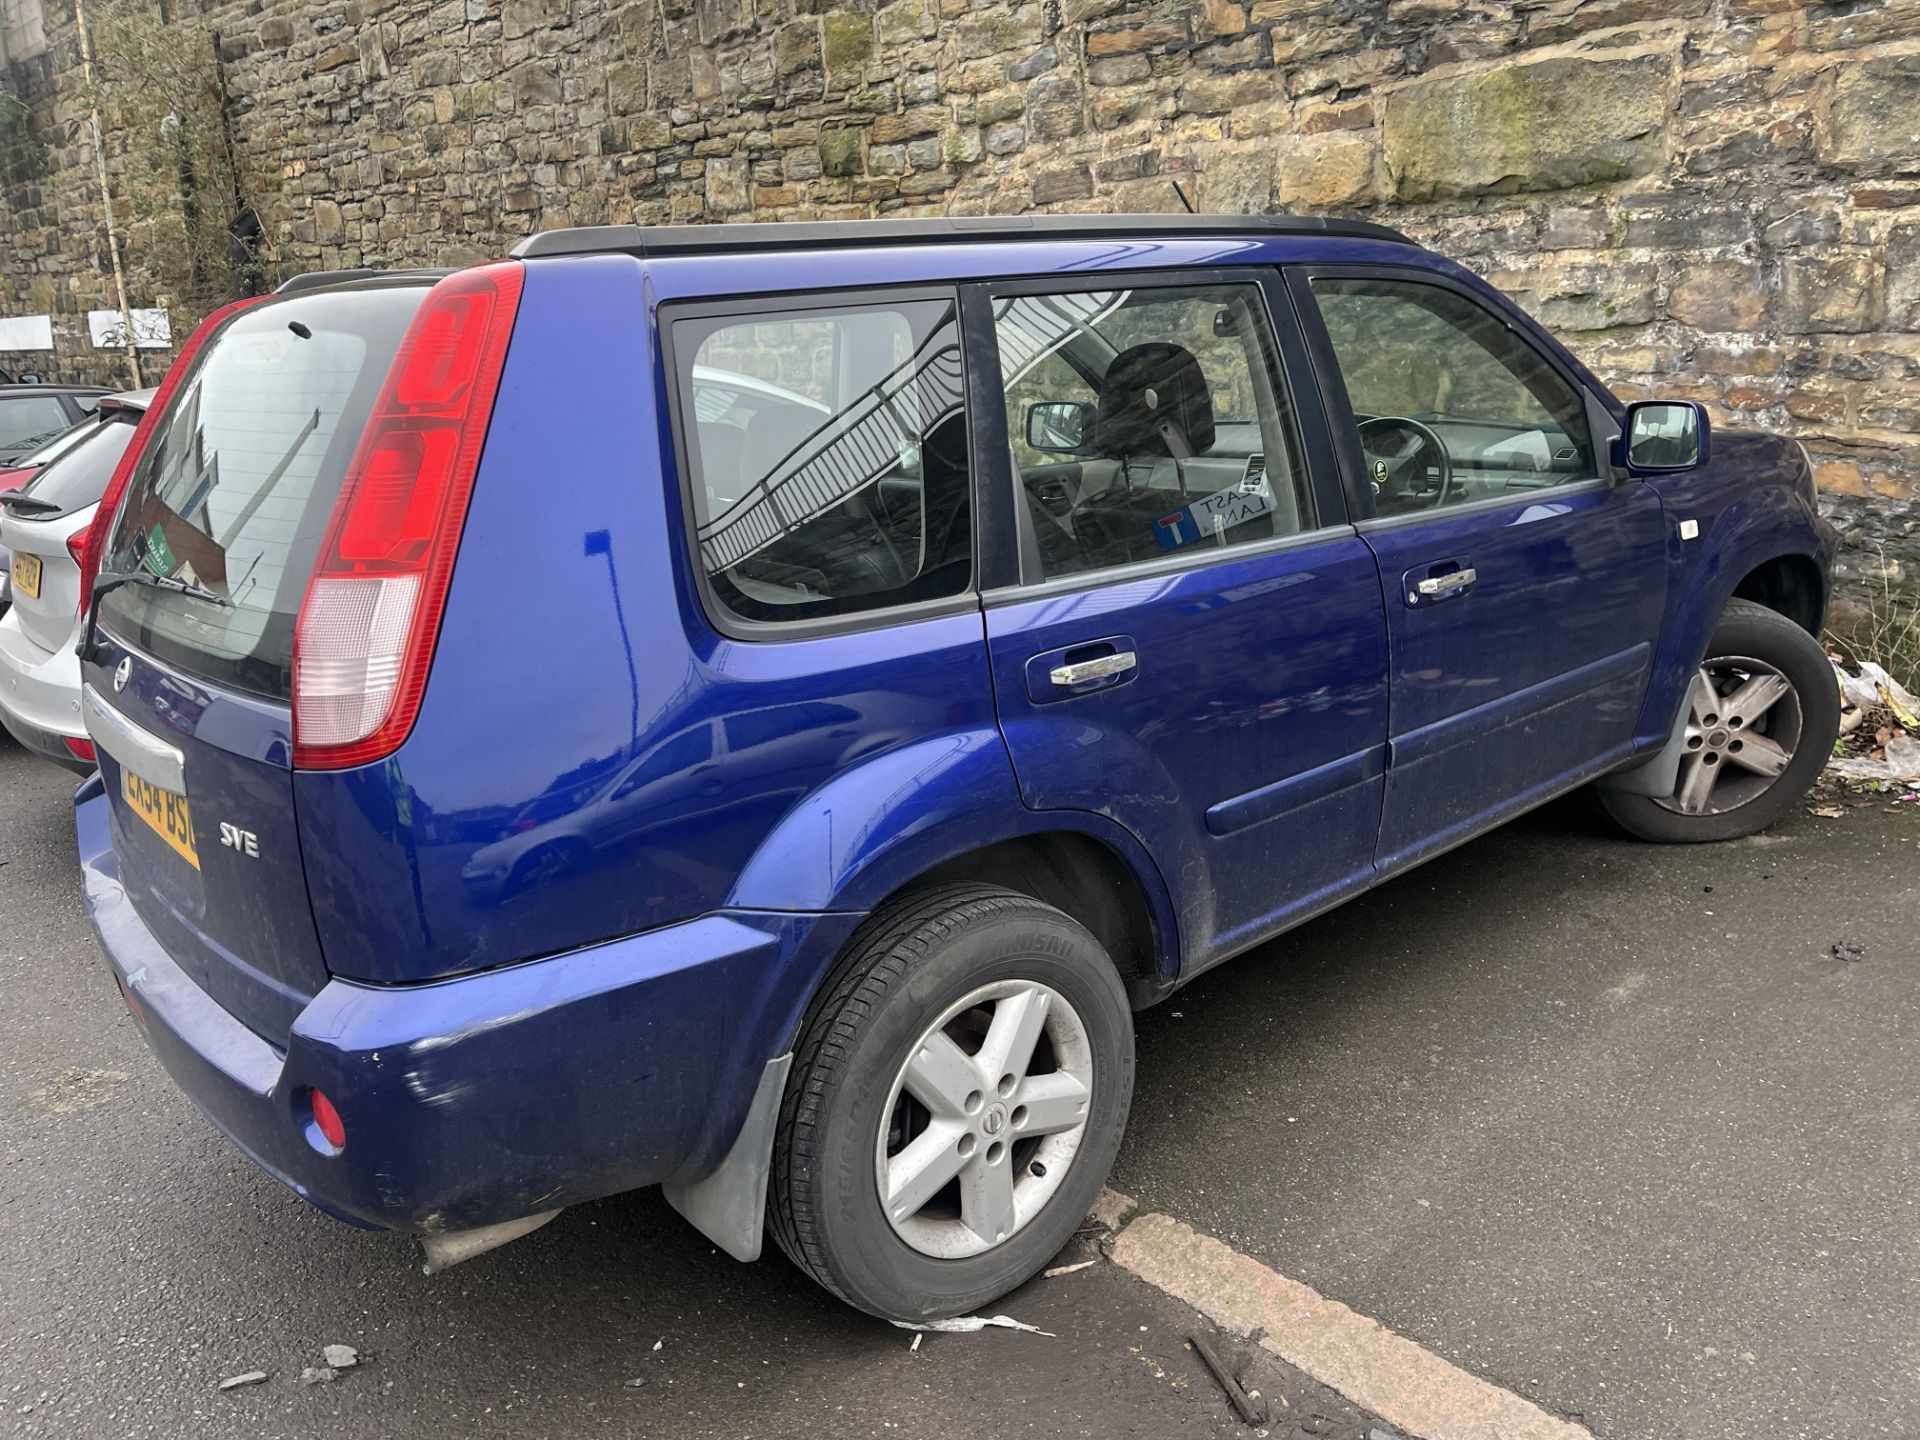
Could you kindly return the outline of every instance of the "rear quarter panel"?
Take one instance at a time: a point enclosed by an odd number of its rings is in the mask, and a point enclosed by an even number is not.
[[[707,625],[693,592],[644,269],[628,256],[592,256],[531,262],[425,697],[415,730],[389,761],[342,773],[300,773],[297,802],[313,900],[330,970],[374,982],[418,980],[550,954],[732,905],[823,909],[852,904],[838,879],[880,853],[915,854],[915,791],[939,793],[941,761],[1003,770],[978,609],[868,630],[798,639],[732,641]],[[871,778],[819,795],[829,780],[859,772]],[[805,822],[783,830],[782,817],[806,805]]]

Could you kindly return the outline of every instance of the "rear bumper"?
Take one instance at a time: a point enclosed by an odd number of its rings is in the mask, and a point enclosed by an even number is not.
[[[59,765],[77,775],[91,775],[96,769],[94,764],[80,759],[68,747],[63,736],[29,724],[13,716],[0,703],[0,724],[19,744],[36,755]]]
[[[283,1048],[254,1033],[213,1001],[170,960],[135,912],[120,881],[102,789],[96,781],[76,796],[76,817],[89,913],[111,970],[156,1057],[196,1106],[251,1159],[317,1207],[354,1225],[428,1233],[488,1225],[663,1181],[696,1179],[714,1169],[740,1127],[765,1062],[784,1047],[816,974],[856,918],[739,912],[712,916],[566,954],[425,985],[379,987],[332,980],[302,1009]],[[332,1099],[345,1125],[346,1145],[332,1154],[310,1121],[308,1096],[316,1088]]]
[[[0,613],[0,722],[25,747],[80,774],[90,773],[94,767],[77,759],[63,742],[68,738],[84,739],[86,732],[79,713],[80,684],[78,658],[70,648],[54,652],[44,650],[23,634],[18,613]]]

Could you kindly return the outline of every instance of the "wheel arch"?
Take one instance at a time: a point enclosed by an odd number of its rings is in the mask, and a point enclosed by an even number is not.
[[[1784,616],[1817,638],[1821,633],[1828,597],[1828,586],[1819,566],[1812,556],[1798,551],[1775,556],[1754,566],[1734,585],[1729,598],[1750,600]]]

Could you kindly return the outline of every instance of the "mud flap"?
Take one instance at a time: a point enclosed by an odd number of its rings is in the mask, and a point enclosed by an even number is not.
[[[730,1256],[745,1263],[757,1260],[762,1250],[765,1203],[770,1173],[772,1148],[785,1082],[793,1057],[791,1052],[766,1063],[742,1130],[723,1161],[711,1175],[689,1185],[664,1184],[663,1193],[674,1209]]]
[[[1667,743],[1650,758],[1625,769],[1600,777],[1596,783],[1603,788],[1655,798],[1673,796],[1678,784],[1678,770],[1685,746],[1691,688],[1690,683],[1682,697]]]

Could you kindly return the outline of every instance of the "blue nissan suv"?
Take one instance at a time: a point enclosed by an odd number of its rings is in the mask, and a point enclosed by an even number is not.
[[[1839,696],[1818,643],[1833,547],[1803,450],[1779,436],[1715,432],[1695,403],[1622,403],[1549,335],[1467,271],[1375,224],[1300,218],[1104,216],[561,230],[526,239],[507,260],[451,272],[323,273],[209,319],[171,372],[102,506],[82,644],[85,719],[101,764],[76,801],[89,909],[113,975],[156,1056],[215,1127],[305,1199],[349,1224],[417,1233],[435,1268],[480,1253],[594,1197],[656,1184],[696,1228],[745,1261],[769,1232],[794,1262],[845,1301],[895,1320],[954,1315],[995,1299],[1044,1266],[1089,1210],[1119,1146],[1134,1078],[1130,1016],[1205,970],[1549,798],[1585,785],[1628,832],[1655,841],[1714,841],[1756,832],[1793,806],[1832,747]]]

